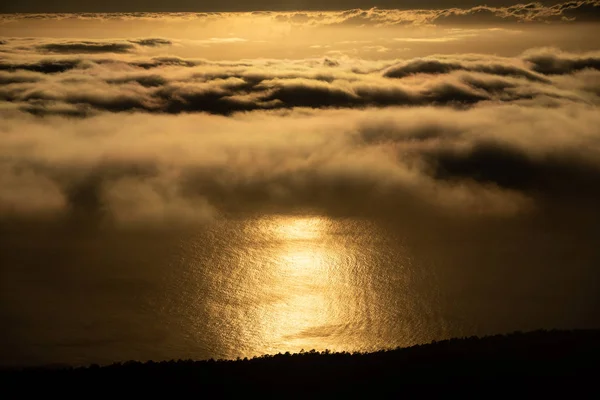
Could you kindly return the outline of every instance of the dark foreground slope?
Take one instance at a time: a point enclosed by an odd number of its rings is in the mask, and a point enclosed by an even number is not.
[[[108,390],[117,396],[130,388],[136,392],[166,389],[172,392],[183,390],[203,396],[224,395],[250,395],[259,394],[280,397],[339,395],[421,394],[433,391],[446,392],[455,389],[471,391],[483,383],[486,389],[478,394],[487,397],[503,390],[516,390],[513,395],[522,394],[525,387],[538,393],[557,394],[556,390],[561,389],[572,395],[600,390],[600,331],[585,331],[541,331],[476,338],[455,339],[407,348],[365,354],[305,352],[293,355],[285,354],[233,361],[207,361],[131,362],[103,367],[52,369],[44,368],[4,371],[0,373],[4,390],[17,389],[22,393],[29,390],[48,392],[59,390],[63,393],[76,390],[79,395],[92,395],[100,390]]]

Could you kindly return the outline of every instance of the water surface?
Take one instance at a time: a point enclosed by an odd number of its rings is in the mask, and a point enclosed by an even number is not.
[[[123,360],[233,358],[281,352],[307,350],[364,351],[417,344],[443,338],[543,328],[594,327],[597,276],[592,258],[571,259],[571,264],[560,269],[549,261],[572,254],[572,245],[545,247],[546,238],[519,231],[522,237],[499,232],[471,236],[428,233],[421,243],[403,229],[394,229],[393,224],[361,218],[334,218],[309,214],[224,219],[186,232],[89,231],[57,234],[56,230],[4,234],[0,313],[2,329],[2,364],[107,363]],[[556,243],[555,233],[548,233],[547,243]]]

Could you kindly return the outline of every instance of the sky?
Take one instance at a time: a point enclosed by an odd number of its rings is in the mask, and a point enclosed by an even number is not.
[[[287,0],[283,1],[267,0],[218,0],[197,1],[193,0],[173,0],[169,1],[157,0],[106,0],[101,2],[74,0],[58,0],[50,2],[42,0],[23,0],[16,2],[7,2],[0,6],[0,12],[141,12],[183,12],[246,11],[260,11],[264,10],[279,11],[302,10],[344,10],[356,8],[368,9],[375,7],[387,9],[424,9],[463,8],[483,5],[494,6],[505,6],[518,3],[513,0],[491,0],[483,2],[474,0],[439,0],[429,1],[405,0],[328,0],[324,1],[310,0]],[[560,3],[559,1],[542,1],[539,3],[550,4]]]

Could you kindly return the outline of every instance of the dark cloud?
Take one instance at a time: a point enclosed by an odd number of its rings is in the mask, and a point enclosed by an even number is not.
[[[0,61],[0,70],[5,71],[18,71],[20,70],[37,72],[45,74],[60,73],[76,68],[81,65],[81,60],[77,59],[69,59],[53,60],[43,59],[25,63]]]
[[[478,93],[466,86],[448,83],[442,83],[442,84],[434,86],[422,93],[429,104],[438,105],[468,105],[491,99],[491,97],[486,93]]]
[[[178,57],[157,57],[149,61],[132,62],[132,64],[141,68],[149,69],[155,68],[163,66],[169,66],[192,67],[200,64],[199,62],[187,60],[182,59]]]
[[[113,84],[121,84],[134,82],[139,84],[145,87],[159,87],[165,85],[169,81],[165,78],[160,75],[156,74],[154,75],[146,75],[130,76],[108,79],[107,82]]]
[[[545,74],[569,74],[580,70],[589,69],[600,70],[600,54],[595,54],[583,56],[576,56],[557,52],[551,49],[532,51],[526,55],[525,60],[532,64],[532,70]]]
[[[539,2],[535,2],[523,4],[519,4],[503,7],[485,5],[468,8],[453,8],[441,11],[434,19],[436,24],[454,24],[458,25],[469,24],[496,24],[522,22],[564,22],[575,21],[582,22],[597,21],[599,16],[600,6],[600,1],[596,0],[585,0],[583,1],[574,1],[550,5]]]
[[[274,100],[289,107],[312,107],[316,108],[337,107],[348,107],[357,106],[361,103],[360,98],[353,93],[334,86],[324,85],[314,85],[298,83],[299,84],[291,83],[292,84],[275,85],[274,90],[263,99],[268,102]]]
[[[108,43],[102,42],[82,41],[80,42],[48,43],[37,46],[40,50],[54,53],[69,54],[82,54],[105,53],[128,53],[136,47],[130,43]]]
[[[369,26],[390,26],[431,24],[448,25],[500,25],[510,23],[529,23],[568,22],[579,21],[583,22],[598,21],[600,6],[600,0],[582,0],[549,5],[540,2],[510,5],[504,4],[497,4],[462,6],[453,4],[454,8],[434,7],[425,10],[420,7],[413,9],[404,6],[402,10],[395,9],[397,5],[392,7],[364,9],[360,8],[337,12],[324,12],[316,13],[308,12],[278,13],[276,19],[298,25]]]
[[[416,60],[400,66],[395,66],[386,71],[384,75],[391,78],[403,78],[410,75],[418,73],[433,74],[441,74],[448,73],[452,71],[460,69],[462,66],[458,63],[451,63],[430,59],[431,60],[424,59],[422,60]]]
[[[558,196],[568,197],[582,201],[592,198],[596,201],[600,196],[600,164],[581,158],[579,154],[562,151],[551,152],[541,157],[529,154],[526,149],[519,149],[512,146],[508,143],[496,143],[483,141],[474,145],[467,149],[445,149],[430,155],[430,162],[434,166],[435,176],[441,179],[459,180],[470,179],[484,183],[491,183],[506,188],[524,191],[533,196],[542,196],[548,200],[556,200]]]
[[[20,110],[35,116],[42,117],[53,116],[57,116],[75,118],[81,118],[90,117],[97,114],[91,107],[84,105],[77,105],[55,104],[44,102],[37,103],[33,101],[26,104],[19,106]]]
[[[234,112],[255,110],[261,107],[254,102],[247,102],[241,101],[231,98],[232,93],[229,89],[216,86],[212,87],[196,88],[188,88],[180,86],[168,86],[158,90],[155,94],[160,101],[158,107],[146,111],[161,112],[176,114],[184,112],[204,112],[224,115],[228,115]]]
[[[203,86],[172,84],[160,85],[164,78],[148,77],[123,78],[107,82],[118,86],[108,87],[104,90],[85,91],[71,90],[56,92],[49,90],[35,90],[10,88],[0,90],[0,98],[17,103],[34,103],[37,114],[45,102],[52,106],[57,102],[74,105],[86,105],[100,111],[120,112],[129,111],[143,111],[155,113],[205,112],[224,115],[245,111],[301,107],[318,108],[345,108],[400,105],[407,106],[434,104],[472,104],[485,100],[491,100],[492,96],[472,88],[459,82],[453,83],[439,82],[417,90],[411,88],[357,85],[350,89],[337,86],[336,82],[329,84],[314,84],[310,82],[277,82],[269,81],[259,84],[243,81],[240,86],[251,86],[250,91],[236,91],[236,87],[227,87],[225,83],[208,84]],[[141,90],[131,85],[125,86],[124,82],[139,85],[150,90]]]
[[[574,1],[557,4],[550,8],[557,11],[557,17],[564,21],[565,20],[583,22],[594,22],[600,20],[600,1],[594,0],[596,1]]]
[[[515,66],[489,63],[490,64],[483,64],[447,61],[434,59],[418,59],[390,67],[385,73],[385,76],[392,78],[403,78],[413,74],[423,73],[426,74],[445,74],[453,71],[462,70],[466,71],[487,73],[492,75],[522,77],[534,81],[548,83],[549,81],[543,77],[531,71],[521,68]]]
[[[476,24],[480,24],[484,25],[488,24],[509,23],[514,23],[524,19],[522,13],[508,13],[506,9],[502,8],[496,8],[484,6],[480,6],[469,9],[460,9],[456,8],[442,11],[433,19],[436,24],[450,24],[455,25]]]
[[[325,66],[334,67],[339,66],[339,62],[326,58],[325,58],[323,62],[323,63]]]
[[[510,82],[502,79],[492,78],[477,76],[463,76],[463,81],[472,87],[483,90],[491,94],[499,94],[506,93],[510,90],[518,87],[518,84],[514,82]]]
[[[23,71],[15,72],[8,72],[0,71],[0,84],[25,83],[29,83],[38,82],[44,78],[35,74],[31,74]]]
[[[37,46],[37,49],[43,52],[47,52],[63,54],[85,54],[108,53],[128,53],[135,50],[136,46],[147,47],[155,47],[171,45],[173,43],[169,40],[160,38],[143,38],[123,41],[69,41],[49,43],[44,43]]]
[[[141,38],[143,39],[130,40],[131,43],[134,43],[139,45],[142,46],[152,47],[163,46],[171,45],[173,43],[169,40],[160,38]]]
[[[470,24],[492,25],[497,24],[521,22],[521,23],[544,22],[563,22],[576,21],[581,22],[598,21],[600,9],[600,0],[584,0],[582,1],[574,1],[550,5],[537,2],[507,6],[503,7],[483,5],[470,8],[454,8],[440,11],[432,20],[437,24],[453,24],[457,25]]]

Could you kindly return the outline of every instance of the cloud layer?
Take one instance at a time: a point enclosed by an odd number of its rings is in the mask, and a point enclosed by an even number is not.
[[[298,60],[251,60],[235,62],[218,62],[170,57],[141,58],[116,56],[120,45],[134,46],[169,43],[163,39],[137,39],[128,41],[45,43],[33,47],[65,52],[78,51],[78,56],[20,56],[0,62],[0,98],[8,105],[36,115],[57,115],[89,116],[104,112],[143,112],[169,114],[196,112],[226,115],[244,111],[290,109],[298,107],[319,108],[355,108],[401,106],[470,106],[477,103],[530,101],[547,103],[564,101],[598,105],[598,88],[594,80],[600,65],[600,53],[565,53],[552,48],[528,51],[520,57],[512,58],[468,54],[429,57],[398,61],[364,61],[345,58],[329,58]],[[101,52],[102,56],[86,56]]]
[[[600,112],[600,55],[596,53],[566,53],[552,48],[534,49],[514,58],[469,54],[390,61],[372,61],[344,58],[218,62],[170,57],[144,58],[142,54],[116,53],[109,47],[99,55],[97,43],[80,42],[79,54],[46,55],[35,42],[31,53],[22,52],[0,63],[1,102],[0,145],[0,218],[37,218],[41,216],[122,225],[202,222],[222,213],[272,210],[316,209],[322,212],[360,214],[378,212],[410,213],[420,208],[461,214],[513,215],[541,210],[593,210],[600,197]],[[121,42],[140,47],[169,44],[163,39],[134,39],[126,41],[102,42],[102,47]]]
[[[312,11],[272,12],[268,11],[228,13],[154,13],[142,12],[130,13],[28,14],[5,14],[0,16],[0,23],[12,22],[25,19],[34,20],[48,19],[53,20],[89,20],[93,19],[104,20],[116,19],[121,20],[167,20],[194,21],[198,23],[207,23],[225,19],[268,19],[272,21],[284,22],[297,26],[383,26],[438,24],[499,24],[521,22],[519,23],[580,22],[598,21],[600,17],[600,0],[578,0],[549,5],[537,2],[507,6],[480,6],[460,8],[420,9],[410,9],[406,10],[378,8],[364,9],[354,9],[343,11]]]
[[[483,44],[495,48],[527,38],[514,26],[492,27],[501,23],[593,21],[600,3],[596,0],[546,6],[536,3],[506,7],[433,10],[353,10],[337,12],[270,12],[219,14],[106,14],[2,15],[2,28],[40,24],[49,33],[43,37],[4,37],[0,47],[0,219],[52,219],[110,225],[197,223],[225,213],[290,211],[307,208],[330,214],[417,215],[421,212],[464,215],[518,215],[544,212],[597,214],[594,204],[600,200],[600,116],[600,51],[581,51],[594,46],[574,44],[575,53],[551,47],[504,51],[505,56],[457,50]],[[204,33],[183,38],[160,35],[106,38],[114,21],[134,27],[170,25],[173,21],[198,26]],[[447,53],[397,59],[404,46],[424,47],[435,44],[451,49]],[[253,45],[259,53],[269,45],[274,57],[256,58],[238,56]],[[317,32],[339,27],[352,27],[324,42]],[[67,37],[51,30],[68,26],[89,37]],[[581,24],[584,28],[571,35],[560,32],[572,42],[579,32],[593,32],[594,24]],[[245,37],[231,32],[242,22],[252,21],[254,30],[242,24]],[[542,38],[553,31],[536,27],[531,35]],[[296,55],[299,48],[316,51],[319,57]],[[222,58],[233,48],[237,49],[229,62]],[[361,56],[370,52],[379,54],[371,60]],[[345,49],[361,49],[355,54],[340,51]],[[484,27],[454,27],[474,23]],[[211,50],[221,58],[204,56]],[[272,43],[263,43],[261,37],[272,38]],[[442,26],[429,31],[431,23]]]

